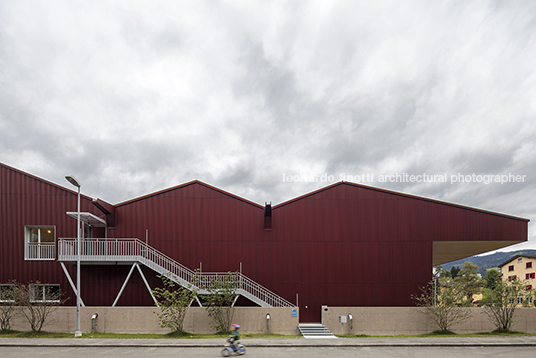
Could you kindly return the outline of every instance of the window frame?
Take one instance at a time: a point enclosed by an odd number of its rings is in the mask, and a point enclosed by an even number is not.
[[[35,303],[57,303],[61,301],[60,297],[61,293],[61,289],[60,284],[44,284],[38,283],[40,284],[30,284],[30,302]],[[46,295],[48,291],[47,288],[54,288],[54,292],[57,287],[57,291],[59,294],[57,299],[47,299]],[[35,291],[37,287],[39,290],[38,295],[42,295],[41,299],[36,299],[36,293]]]
[[[11,303],[15,302],[14,295],[14,289],[15,285],[13,284],[0,284],[0,302],[5,303]],[[6,291],[3,289],[7,287],[10,287],[12,291],[12,299],[4,299],[3,295],[2,293]]]
[[[56,243],[57,239],[56,234],[56,225],[25,225],[24,232],[25,260],[56,260]],[[52,230],[53,241],[43,241],[42,239],[41,230]],[[38,228],[38,236],[37,241],[33,241],[33,231]]]

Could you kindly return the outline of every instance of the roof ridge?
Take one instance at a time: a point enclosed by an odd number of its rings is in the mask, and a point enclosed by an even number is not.
[[[530,221],[530,219],[521,217],[484,209],[474,207],[442,200],[430,198],[413,194],[406,193],[383,188],[345,181],[340,181],[307,193],[273,206],[272,209],[275,210],[283,206],[289,205],[296,201],[301,200],[305,198],[333,188],[342,185],[348,185],[364,189],[371,190],[413,199],[426,201],[438,204],[450,206],[484,213],[526,221]]]
[[[4,163],[0,162],[0,166],[5,168],[5,169],[13,171],[21,175],[28,177],[32,179],[57,188],[68,192],[77,195],[77,191],[53,182],[51,181],[30,173]],[[91,201],[94,199],[87,195],[80,193],[81,197]]]
[[[159,195],[168,192],[186,187],[191,185],[198,184],[227,196],[244,202],[262,209],[264,209],[264,206],[232,193],[217,187],[209,184],[197,179],[195,179],[188,182],[180,184],[150,193],[125,201],[113,205],[115,207],[123,206],[137,201],[144,200],[150,197]]]

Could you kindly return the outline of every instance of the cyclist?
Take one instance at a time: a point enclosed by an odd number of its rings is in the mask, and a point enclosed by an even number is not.
[[[233,350],[237,351],[238,349],[236,342],[239,341],[240,337],[239,328],[240,330],[240,325],[236,324],[232,324],[232,327],[231,336],[229,337],[229,341]]]

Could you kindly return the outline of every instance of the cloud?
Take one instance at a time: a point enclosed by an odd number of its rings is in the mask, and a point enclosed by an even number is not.
[[[82,181],[84,193],[115,203],[197,178],[262,204],[267,200],[275,204],[331,183],[322,181],[285,183],[284,175],[327,175],[338,181],[341,174],[356,175],[370,172],[376,178],[373,185],[531,218],[535,213],[536,158],[534,154],[536,78],[534,69],[536,6],[533,2],[453,2],[397,1],[367,2],[363,1],[225,2],[126,1],[81,3],[62,1],[3,1],[0,5],[0,161],[64,185],[64,175],[73,174]],[[380,175],[398,174],[506,174],[527,175],[523,183],[378,182]]]

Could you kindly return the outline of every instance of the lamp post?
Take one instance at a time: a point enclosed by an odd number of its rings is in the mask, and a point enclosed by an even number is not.
[[[76,284],[77,288],[77,295],[76,299],[77,311],[77,321],[76,328],[75,337],[81,337],[80,322],[80,287],[80,258],[81,254],[80,233],[80,190],[81,184],[72,176],[66,176],[65,178],[73,185],[78,188],[77,209],[77,280]]]

